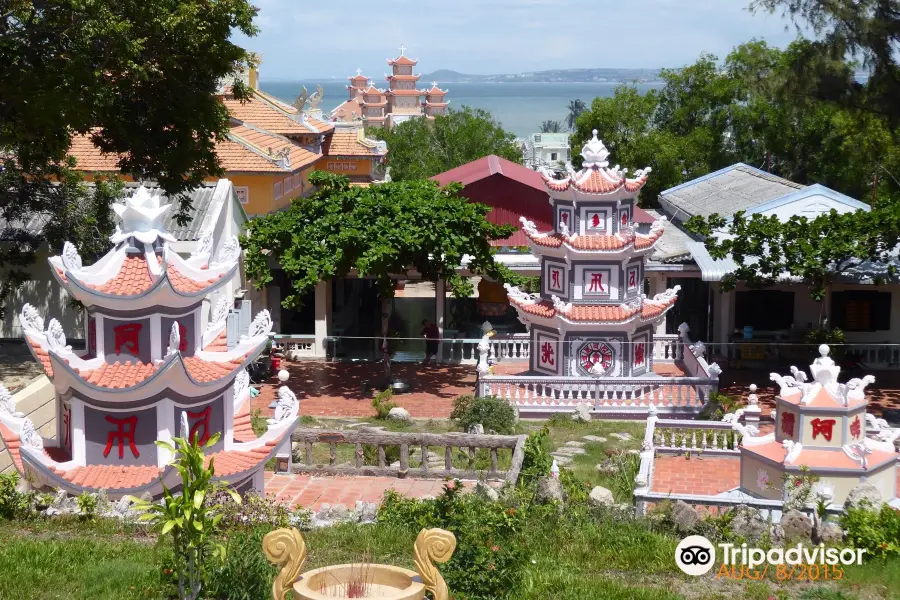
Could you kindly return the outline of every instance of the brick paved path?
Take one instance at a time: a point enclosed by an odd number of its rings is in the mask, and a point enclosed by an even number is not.
[[[298,474],[290,475],[265,472],[265,495],[274,495],[276,501],[286,503],[293,507],[317,510],[323,503],[336,504],[340,503],[352,509],[357,501],[372,502],[379,502],[387,490],[392,489],[407,497],[414,498],[440,495],[446,482],[438,479],[402,479],[391,477],[322,477]],[[463,482],[467,488],[473,486],[475,482]]]
[[[715,495],[737,487],[740,483],[740,460],[736,457],[702,457],[692,456],[690,460],[680,456],[657,456],[654,461],[654,470],[652,478],[652,491],[662,493]]]

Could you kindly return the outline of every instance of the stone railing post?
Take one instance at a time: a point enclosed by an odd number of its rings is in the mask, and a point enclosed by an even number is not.
[[[757,388],[756,384],[751,384],[749,387],[750,393],[748,397],[748,406],[745,408],[743,413],[745,424],[754,426],[758,428],[761,414],[761,409],[758,404],[758,397],[756,394]]]

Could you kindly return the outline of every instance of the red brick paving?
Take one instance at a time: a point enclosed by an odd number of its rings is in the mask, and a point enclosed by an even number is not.
[[[265,472],[265,492],[267,496],[274,496],[276,501],[288,504],[293,508],[298,507],[317,511],[323,503],[342,504],[352,509],[357,501],[372,502],[379,503],[387,489],[392,489],[407,497],[416,498],[440,495],[446,482],[438,479],[402,479],[390,477],[370,477],[366,476],[346,477],[323,477],[300,474],[290,475]],[[463,482],[464,487],[470,488],[474,482]]]
[[[740,460],[736,457],[702,457],[692,456],[689,460],[682,456],[657,456],[654,461],[654,468],[651,491],[660,493],[714,495],[730,490],[740,485]]]

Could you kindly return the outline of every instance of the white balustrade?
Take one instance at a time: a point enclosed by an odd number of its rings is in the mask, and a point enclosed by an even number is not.
[[[279,348],[283,352],[283,356],[289,360],[295,360],[305,358],[316,357],[315,346],[315,334],[285,334],[283,335],[276,335],[272,346]]]
[[[715,421],[677,420],[665,420],[661,419],[656,421],[653,436],[653,446],[656,451],[662,453],[704,453],[726,455],[738,455],[741,437],[739,432],[735,431],[730,423]]]
[[[683,346],[680,336],[676,334],[663,334],[661,335],[654,335],[653,340],[653,358],[655,362],[673,362],[683,360]]]

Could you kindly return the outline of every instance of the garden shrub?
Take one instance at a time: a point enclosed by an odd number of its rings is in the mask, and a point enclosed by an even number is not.
[[[847,531],[846,542],[847,546],[867,550],[867,554],[872,556],[891,557],[900,556],[900,511],[883,504],[880,510],[870,508],[849,508],[842,519],[842,526]]]
[[[378,460],[377,445],[368,444],[363,445],[364,461],[364,465],[369,466],[378,466]],[[400,460],[400,446],[383,446],[385,453],[385,462],[387,466]]]
[[[376,412],[376,418],[382,420],[387,418],[391,410],[397,407],[397,404],[392,401],[392,390],[390,388],[378,393],[372,401],[372,405]]]
[[[713,391],[709,395],[709,400],[702,410],[697,416],[697,420],[704,420],[721,421],[725,414],[733,413],[742,406],[742,399],[738,396],[729,396],[725,394]]]
[[[578,426],[580,424],[573,419],[571,413],[554,413],[547,421],[547,426],[554,429],[572,429]]]
[[[461,486],[460,482],[448,482],[442,495],[434,500],[414,500],[404,498],[393,492],[387,493],[378,513],[378,522],[415,531],[425,528],[438,527],[453,532],[457,539],[457,547],[451,560],[441,567],[441,572],[457,600],[484,600],[504,597],[519,585],[530,556],[529,547],[523,533],[526,524],[524,512],[497,502],[486,501],[475,494],[460,494]]]
[[[552,466],[553,459],[550,455],[551,445],[548,429],[545,425],[540,431],[530,434],[525,442],[523,462],[518,482],[520,487],[530,485],[539,477],[548,475]]]
[[[268,562],[262,550],[263,537],[272,529],[267,526],[257,526],[237,529],[228,533],[226,545],[227,550],[224,562],[212,561],[212,572],[206,589],[208,598],[226,600],[257,600],[270,597],[272,582],[278,568]]]
[[[515,410],[507,401],[493,396],[481,397],[474,397],[470,395],[456,397],[450,418],[455,421],[463,431],[468,431],[471,426],[477,424],[482,424],[486,432],[491,431],[501,434],[512,434],[515,428],[516,420]]]
[[[88,492],[83,492],[77,496],[77,503],[79,510],[79,515],[81,519],[90,521],[95,518],[98,506],[98,500],[96,496]]]
[[[220,490],[206,497],[205,503],[220,506],[221,526],[225,529],[264,526],[274,529],[294,526],[302,529],[307,528],[310,518],[308,511],[299,510],[293,511],[285,504],[257,492],[249,492],[244,495],[242,503],[229,502],[230,494],[224,490]]]
[[[26,518],[31,513],[31,495],[20,493],[17,488],[19,481],[19,474],[16,473],[0,475],[0,517],[7,519],[19,519]]]

